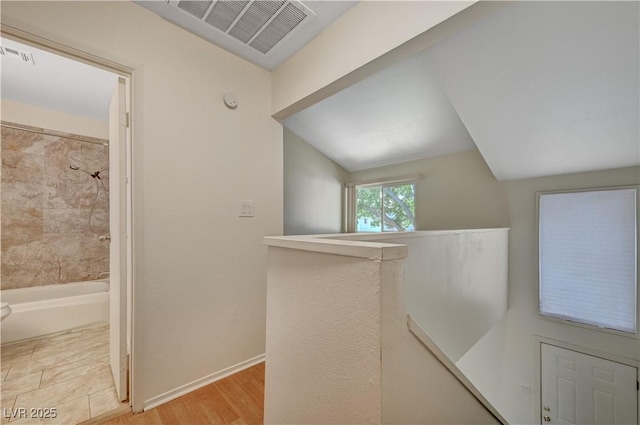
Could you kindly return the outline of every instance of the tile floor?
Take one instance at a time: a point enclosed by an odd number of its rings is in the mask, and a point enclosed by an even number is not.
[[[0,396],[1,400],[0,417],[2,424],[37,424],[74,425],[123,406],[117,399],[109,365],[109,327],[107,325],[67,332],[33,340],[8,344],[1,346]],[[33,413],[47,414],[46,409],[56,408],[56,418],[43,418],[31,417]],[[19,408],[25,408],[26,417],[11,417],[22,412]]]

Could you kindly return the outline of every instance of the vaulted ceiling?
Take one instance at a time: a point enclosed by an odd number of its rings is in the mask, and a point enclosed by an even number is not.
[[[471,149],[477,147],[498,180],[506,180],[640,165],[639,79],[640,4],[636,2],[514,2],[472,27],[412,57],[394,65],[287,119],[285,125],[336,162],[351,171]]]
[[[640,3],[619,1],[519,2],[505,6],[475,25],[410,58],[395,64],[315,105],[288,118],[283,124],[349,171],[358,170],[478,148],[498,180],[506,180],[640,165]],[[96,69],[3,39],[2,46],[34,51],[36,66],[6,56],[2,58],[2,97],[53,109],[103,119],[115,78]],[[324,19],[331,21],[355,2],[340,2]],[[63,66],[60,59],[79,69],[77,73]],[[67,81],[53,88],[51,81]],[[84,99],[81,93],[93,93],[90,99]],[[313,8],[315,2],[303,2]],[[299,42],[296,35],[288,40]]]

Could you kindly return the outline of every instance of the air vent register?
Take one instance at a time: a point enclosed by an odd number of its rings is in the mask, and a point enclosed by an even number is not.
[[[186,0],[178,1],[170,0],[169,3],[216,29],[230,36],[261,53],[266,55],[285,38],[301,28],[315,17],[314,13],[300,2],[295,0]]]

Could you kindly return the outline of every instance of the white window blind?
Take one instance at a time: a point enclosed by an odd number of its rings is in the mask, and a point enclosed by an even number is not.
[[[637,276],[636,265],[636,188],[565,193],[541,194],[539,198],[539,228],[540,314],[631,333],[636,333]]]

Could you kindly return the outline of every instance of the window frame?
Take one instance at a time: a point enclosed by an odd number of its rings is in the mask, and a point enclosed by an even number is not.
[[[543,320],[597,331],[640,340],[640,266],[640,250],[638,246],[640,242],[640,185],[622,185],[618,186],[613,186],[542,191],[536,191],[535,242],[536,246],[535,250],[536,266],[535,270],[536,276],[536,285],[537,293],[535,310],[538,318]],[[635,189],[636,193],[636,261],[635,298],[636,324],[634,333],[588,324],[565,318],[556,317],[542,314],[540,310],[541,292],[541,286],[540,238],[540,200],[543,195],[558,194],[564,194],[602,191],[623,190],[626,189]]]
[[[418,182],[421,177],[420,175],[379,181],[352,182],[346,184],[346,191],[347,205],[345,217],[347,233],[403,233],[415,231],[415,219],[417,216],[418,207],[417,198],[417,192]],[[383,222],[381,225],[381,232],[357,232],[357,189],[362,188],[379,187],[383,188],[403,185],[412,184],[414,185],[414,230],[408,230],[399,232],[385,231]],[[382,203],[381,208],[382,216],[384,213],[384,203]]]

